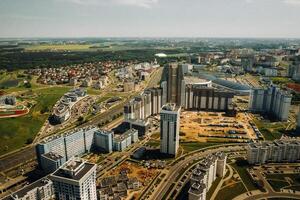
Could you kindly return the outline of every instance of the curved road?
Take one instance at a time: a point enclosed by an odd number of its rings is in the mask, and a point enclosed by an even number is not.
[[[187,156],[183,159],[185,160],[180,161],[170,168],[168,174],[162,180],[158,186],[154,190],[149,198],[150,199],[156,200],[163,199],[164,196],[168,191],[171,186],[175,181],[178,175],[180,175],[181,170],[192,162],[196,159],[207,156],[210,154],[222,151],[225,151],[229,149],[232,151],[238,150],[242,150],[244,146],[236,146],[232,144],[225,147],[211,148],[207,150],[198,152],[192,155],[185,155]],[[236,144],[239,145],[241,144]]]

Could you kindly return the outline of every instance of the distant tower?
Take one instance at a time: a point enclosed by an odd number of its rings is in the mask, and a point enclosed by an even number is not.
[[[167,77],[167,102],[170,103],[175,103],[179,106],[183,105],[185,90],[184,78],[183,77],[182,65],[178,65],[178,63],[171,63],[165,67],[167,67],[166,79]]]
[[[161,153],[169,154],[172,155],[176,156],[179,145],[179,138],[180,118],[180,112],[181,108],[175,104],[170,103],[163,106],[161,111],[160,114],[160,136],[161,140],[160,149]]]

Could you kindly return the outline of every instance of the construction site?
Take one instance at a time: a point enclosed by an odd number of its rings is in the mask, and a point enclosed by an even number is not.
[[[250,119],[247,113],[239,113],[234,117],[230,117],[226,116],[224,112],[220,112],[192,111],[183,111],[181,114],[181,119],[180,132],[181,140],[186,141],[190,141],[205,142],[207,138],[213,137],[214,138],[240,139],[256,139],[257,137],[250,123]]]

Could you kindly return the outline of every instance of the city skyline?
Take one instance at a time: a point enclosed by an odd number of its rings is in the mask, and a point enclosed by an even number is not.
[[[177,0],[173,1],[167,0],[89,0],[85,1],[79,0],[51,0],[47,1],[27,0],[23,1],[15,0],[1,0],[0,3],[1,38],[28,37],[187,37],[254,38],[299,38],[300,34],[300,29],[297,25],[297,20],[300,16],[300,0],[229,0],[223,1],[217,0],[211,1],[203,0],[199,1],[193,0],[187,1]]]

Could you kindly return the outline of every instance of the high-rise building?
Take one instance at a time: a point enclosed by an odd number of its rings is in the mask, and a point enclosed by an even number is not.
[[[251,72],[253,70],[254,62],[254,58],[252,57],[244,57],[241,59],[242,67],[244,70],[245,71],[247,72]]]
[[[183,76],[182,65],[181,65],[177,63],[171,63],[167,65],[165,69],[166,73],[165,73],[167,84],[167,102],[170,103],[175,103],[179,106],[181,106],[184,101],[185,87],[184,80]]]
[[[96,185],[96,173],[97,165],[93,164],[74,158],[67,162],[52,174],[48,177],[52,180],[54,188],[55,194],[56,199],[65,200],[97,200]]]
[[[180,118],[180,112],[181,108],[175,104],[168,103],[162,107],[160,114],[160,136],[161,140],[160,149],[161,153],[169,154],[172,155],[176,156],[179,145],[179,138]]]
[[[149,116],[158,114],[161,108],[162,102],[162,98],[163,90],[160,88],[149,88],[144,91],[141,95],[135,97],[128,102],[124,107],[124,117],[126,122],[128,122],[134,120],[144,120],[148,118]]]
[[[162,98],[161,105],[165,105],[167,102],[167,81],[163,81],[161,82],[162,94]]]
[[[254,112],[260,112],[269,114],[277,118],[278,120],[283,121],[287,121],[290,107],[291,103],[292,96],[288,91],[282,90],[278,87],[272,85],[265,89],[253,89],[251,92],[250,96],[249,109]]]
[[[188,192],[189,198],[187,199],[198,200],[205,200],[206,198],[206,194],[209,190],[216,179],[216,177],[222,177],[226,174],[226,169],[227,155],[222,152],[218,152],[218,153],[210,155],[200,163],[199,163],[193,171],[190,177],[190,184],[191,186]]]

